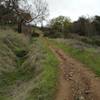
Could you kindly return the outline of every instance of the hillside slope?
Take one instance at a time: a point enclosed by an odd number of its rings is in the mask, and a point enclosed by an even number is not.
[[[54,94],[56,89],[57,76],[57,71],[58,61],[57,61],[55,56],[52,53],[45,45],[43,46],[41,41],[39,40],[41,39],[34,39],[30,42],[28,39],[28,38],[21,34],[15,33],[15,32],[11,30],[3,31],[1,29],[0,34],[0,100],[40,100],[51,100],[54,98]]]

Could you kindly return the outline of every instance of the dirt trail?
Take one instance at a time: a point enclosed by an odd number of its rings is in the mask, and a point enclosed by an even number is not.
[[[68,55],[65,54],[62,50],[57,48],[53,45],[50,44],[48,40],[48,38],[43,38],[43,36],[41,37],[43,40],[48,46],[51,50],[57,57],[59,59],[60,63],[59,67],[60,67],[59,79],[58,88],[55,98],[55,100],[100,100],[100,78],[97,78],[95,74],[92,71],[85,67],[85,65],[84,65],[78,61],[72,58]]]
[[[60,62],[60,73],[59,80],[58,89],[55,100],[100,100],[100,80],[98,77],[97,79],[94,73],[93,75],[93,72],[88,69],[89,68],[84,67],[84,65],[67,55],[60,49],[58,49],[52,46],[49,46],[53,53],[56,55]]]

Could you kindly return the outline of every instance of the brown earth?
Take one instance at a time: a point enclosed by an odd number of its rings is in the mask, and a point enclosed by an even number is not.
[[[56,55],[60,62],[60,69],[58,89],[56,95],[55,100],[100,100],[100,78],[97,78],[95,74],[92,71],[85,67],[85,65],[84,65],[78,61],[72,58],[68,55],[67,55],[60,49],[58,49],[52,46],[50,46],[50,48],[55,55]]]
[[[59,60],[60,61],[59,70],[60,68],[59,73],[59,80],[57,92],[55,98],[55,100],[100,100],[100,78],[96,77],[96,75],[89,69],[83,64],[80,62],[74,59],[68,55],[65,54],[62,50],[57,48],[53,45],[50,44],[48,40],[48,38],[43,38],[43,35],[42,37],[43,41],[46,43],[51,50],[56,56]]]

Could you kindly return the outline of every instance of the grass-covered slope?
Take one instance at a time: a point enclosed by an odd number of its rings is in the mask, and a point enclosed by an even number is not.
[[[42,63],[40,66],[42,66],[42,70],[40,80],[35,87],[31,92],[31,93],[27,100],[54,100],[55,93],[56,89],[58,74],[58,65],[59,63],[57,59],[53,54],[48,48],[43,41],[44,40],[38,39],[36,39],[36,44],[39,48],[40,47],[42,48],[38,50],[37,53],[39,56],[40,57],[36,59],[41,59]],[[38,54],[42,51],[42,53],[41,53],[42,55]],[[35,41],[32,42],[35,43]]]
[[[56,89],[57,77],[58,62],[55,57],[49,49],[45,46],[43,46],[42,42],[38,39],[33,39],[32,43],[29,42],[28,37],[27,39],[24,35],[13,32],[15,31],[9,30],[6,31],[0,30],[0,100],[53,100],[54,96],[54,93]]]
[[[28,50],[28,41],[26,40],[25,39],[24,35],[20,35],[20,34],[13,32],[15,31],[9,30],[0,30],[0,100],[5,100],[10,98],[11,92],[11,86],[12,88],[15,83],[17,86],[17,83],[20,79],[21,78],[19,72],[21,71],[19,71],[22,61],[23,58],[23,62],[24,61],[26,53]]]
[[[5,30],[7,31],[1,30],[0,31],[0,73],[2,74],[4,72],[11,72],[17,67],[17,63],[16,62],[18,61],[19,57],[19,55],[22,56],[24,55],[20,55],[21,52],[23,52],[27,51],[28,47],[27,49],[28,45],[28,42],[23,35],[20,35],[16,33],[11,30]]]

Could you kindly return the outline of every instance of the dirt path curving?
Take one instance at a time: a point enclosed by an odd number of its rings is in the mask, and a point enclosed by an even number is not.
[[[55,100],[100,100],[100,78],[97,78],[95,74],[92,71],[85,67],[85,65],[74,59],[68,55],[65,54],[62,50],[57,48],[53,45],[50,44],[48,40],[48,38],[46,38],[42,37],[43,40],[48,46],[51,50],[56,56],[59,59],[60,63],[59,67],[60,67],[59,79],[58,88],[55,98]]]
[[[52,46],[49,46],[53,53],[56,55],[60,62],[60,72],[59,79],[58,90],[56,95],[55,100],[100,100],[100,79],[96,77],[94,73],[88,69],[89,68],[84,67],[84,65],[67,55],[60,49],[58,49]]]

